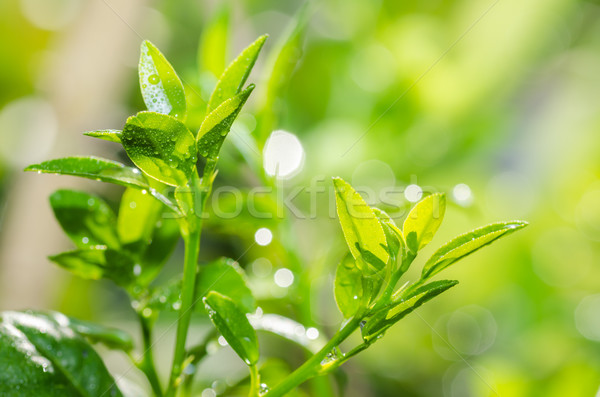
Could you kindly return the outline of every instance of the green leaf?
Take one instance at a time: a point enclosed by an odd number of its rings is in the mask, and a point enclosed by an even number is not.
[[[350,255],[346,255],[338,265],[336,271],[334,285],[334,290],[335,300],[340,311],[345,318],[351,318],[360,308],[363,296],[362,279],[362,273],[357,266],[354,258]]]
[[[256,365],[259,358],[259,348],[256,333],[243,311],[239,308],[233,300],[217,292],[210,292],[203,300],[207,311],[211,320],[217,329],[236,353],[249,366]]]
[[[204,29],[200,42],[198,50],[198,61],[201,71],[210,71],[216,78],[224,72],[227,53],[229,29],[230,23],[230,7],[225,3],[215,17],[211,18],[208,24]]]
[[[389,328],[410,313],[423,304],[456,285],[459,281],[451,280],[442,280],[427,284],[418,288],[411,293],[399,300],[389,309],[383,310],[367,320],[366,324],[361,328],[361,334],[366,343],[381,335]]]
[[[446,203],[446,199],[444,194],[435,193],[426,197],[416,204],[409,213],[403,225],[403,234],[405,237],[408,248],[414,253],[426,246],[432,239],[441,224],[445,213]]]
[[[39,173],[46,173],[77,176],[100,181],[112,183],[128,187],[133,187],[145,189],[149,187],[145,177],[141,173],[138,169],[127,167],[120,163],[113,161],[90,156],[91,157],[69,157],[41,162],[43,163],[28,166],[24,171],[36,171]]]
[[[389,215],[384,211],[377,208],[372,208],[381,225],[385,234],[387,243],[388,252],[392,258],[402,258],[404,249],[404,239],[402,231],[397,226]]]
[[[141,284],[146,284],[153,280],[158,274],[167,260],[171,255],[175,248],[180,236],[179,226],[176,220],[172,218],[162,218],[156,222],[153,231],[150,244],[146,248],[142,256],[141,261],[142,270],[138,280]]]
[[[58,313],[46,315],[38,315],[26,312],[5,312],[0,314],[0,395],[8,397],[25,396],[37,397],[80,396],[84,397],[123,396],[99,356],[83,337],[69,327],[69,319]]]
[[[502,237],[510,234],[528,225],[528,223],[523,221],[512,221],[510,222],[501,222],[488,225],[474,230],[459,236],[449,242],[436,251],[426,263],[422,272],[422,279],[427,279],[438,273],[459,260],[485,246]]]
[[[109,279],[113,281],[117,284],[125,287],[130,285],[134,278],[135,264],[131,257],[119,251],[108,249],[103,246],[97,246],[91,248],[66,252],[56,255],[50,256],[49,259],[74,274],[82,278],[97,280],[103,278]]]
[[[222,103],[205,118],[201,126],[197,136],[199,153],[204,157],[213,159],[217,158],[222,144],[230,130],[232,125],[255,86],[251,85],[241,92],[241,93],[226,100]]]
[[[174,186],[185,186],[195,171],[196,159],[196,152],[194,136],[185,125],[173,117],[153,112],[141,112],[127,120],[122,136],[123,145],[129,157],[145,174],[163,183]]]
[[[148,41],[144,41],[141,46],[141,51],[138,69],[141,90],[144,101],[149,111],[169,115],[181,120],[185,120],[186,114],[186,102],[184,89],[181,81],[173,68],[163,55],[153,44]]]
[[[386,264],[389,258],[386,245],[386,237],[383,229],[373,210],[351,186],[340,178],[334,178],[333,182],[336,194],[336,200],[337,212],[344,236],[353,257],[358,261],[362,256],[371,267],[363,270],[369,273],[375,273],[381,270],[381,263]],[[373,261],[363,257],[368,252],[380,261]]]
[[[237,94],[241,91],[255,63],[261,49],[269,35],[263,35],[245,49],[240,54],[227,68],[221,76],[209,100],[207,113],[211,113],[220,106],[223,102]]]
[[[151,238],[154,227],[162,211],[160,203],[154,199],[145,191],[129,188],[123,193],[121,200],[117,222],[117,228],[119,239],[123,245],[128,245],[140,242],[145,245],[149,243]]]
[[[98,245],[104,245],[113,248],[119,248],[120,246],[116,231],[116,219],[115,215],[109,206],[99,197],[83,192],[71,190],[58,190],[50,196],[50,203],[56,217],[65,232],[78,248],[83,248],[92,247]]]
[[[118,130],[112,130],[108,129],[110,130],[102,130],[85,132],[84,135],[101,139],[108,141],[119,143],[121,142],[121,137],[122,131]]]
[[[68,326],[80,335],[85,337],[92,343],[101,343],[110,348],[122,350],[127,352],[133,349],[133,339],[129,334],[119,329],[110,327],[103,326],[93,323],[69,317],[69,324]]]

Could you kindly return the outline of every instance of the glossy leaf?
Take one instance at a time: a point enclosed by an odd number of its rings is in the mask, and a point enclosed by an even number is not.
[[[338,265],[336,271],[334,285],[334,294],[337,305],[344,318],[350,318],[359,310],[363,296],[362,273],[357,266],[353,257],[350,254],[345,256],[343,260]]]
[[[116,219],[115,215],[109,206],[99,197],[83,192],[71,190],[59,190],[50,195],[50,203],[56,217],[65,232],[78,248],[83,248],[92,247],[98,245],[104,245],[113,248],[118,248],[120,246],[116,231]]]
[[[129,256],[117,251],[109,249],[103,246],[97,246],[92,248],[66,252],[56,255],[50,256],[49,259],[72,273],[82,278],[95,280],[103,278],[109,279],[122,286],[128,286],[132,281],[134,277],[134,261]]]
[[[36,171],[39,173],[46,173],[77,176],[100,181],[112,183],[128,187],[133,187],[145,189],[149,187],[145,178],[138,169],[127,167],[120,163],[113,161],[90,156],[91,157],[69,157],[41,162],[43,163],[28,166],[24,171]]]
[[[226,69],[221,76],[209,100],[207,113],[211,113],[220,106],[223,102],[241,92],[244,85],[268,36],[264,34],[242,52]]]
[[[423,199],[416,204],[409,213],[403,225],[403,233],[405,237],[407,246],[414,254],[427,245],[432,240],[442,221],[445,213],[446,203],[445,195],[436,193],[428,196]]]
[[[84,135],[101,139],[108,141],[119,143],[121,142],[121,137],[122,131],[118,130],[99,130],[97,131],[93,131],[85,132]]]
[[[163,55],[153,44],[148,41],[144,41],[141,46],[141,51],[138,69],[139,73],[139,79],[142,95],[147,108],[150,111],[172,116],[183,121],[186,116],[186,102],[184,89],[181,81],[173,68]]]
[[[195,141],[193,135],[185,125],[173,117],[153,112],[141,112],[129,118],[124,128],[122,136],[122,143],[129,157],[145,174],[163,183],[174,186],[185,186],[195,170],[196,156]]]
[[[46,397],[51,396],[76,396],[89,397],[112,396],[118,397],[122,395],[115,382],[98,355],[83,337],[69,327],[69,319],[60,314],[39,315],[25,312],[5,312],[0,314],[0,395],[9,397],[16,396]]]
[[[418,288],[398,302],[392,308],[384,310],[371,317],[361,329],[361,335],[366,342],[370,341],[382,334],[390,327],[423,304],[456,285],[459,281],[451,280],[442,280],[427,284]]]
[[[457,237],[438,249],[426,263],[422,272],[422,278],[427,279],[438,273],[459,260],[496,240],[501,237],[508,235],[526,226],[528,223],[521,221],[512,221],[510,222],[501,222],[488,225],[474,230],[470,232]]]
[[[373,210],[351,186],[340,178],[333,179],[336,196],[336,200],[337,212],[344,236],[353,257],[358,260],[362,256],[370,266],[365,271],[370,274],[377,272],[381,269],[381,263],[387,263],[389,256],[387,251],[385,234],[382,227]],[[367,252],[368,252],[380,261],[373,261],[363,257]]]
[[[255,86],[251,85],[239,94],[228,99],[223,102],[204,119],[197,136],[199,153],[206,158],[217,158],[222,144],[230,130],[232,125],[254,88]]]
[[[149,243],[155,225],[162,210],[159,202],[154,199],[145,191],[129,188],[122,194],[117,223],[117,229],[119,238],[122,244],[125,245],[141,242],[145,244]]]
[[[217,329],[236,353],[242,358],[247,365],[256,365],[259,358],[259,350],[257,337],[254,329],[249,322],[245,314],[236,304],[233,300],[217,292],[210,292],[203,300],[207,311],[211,320]]]

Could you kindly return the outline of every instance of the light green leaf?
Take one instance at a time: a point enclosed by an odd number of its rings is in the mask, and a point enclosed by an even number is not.
[[[141,112],[129,118],[124,128],[122,136],[122,143],[131,160],[147,175],[163,183],[174,186],[185,186],[195,170],[196,158],[196,152],[194,136],[185,125],[173,117],[153,112]]]
[[[25,312],[2,312],[0,316],[0,395],[8,397],[40,397],[79,396],[83,397],[122,396],[121,392],[99,356],[83,337],[71,329],[69,319],[58,313],[41,315]]]
[[[402,231],[397,226],[391,217],[384,211],[377,208],[372,208],[384,231],[386,237],[388,252],[392,258],[402,258],[404,251],[404,239]]]
[[[91,342],[89,343],[101,343],[110,348],[122,350],[127,352],[133,349],[133,339],[129,334],[119,329],[100,325],[90,322],[68,317],[69,322],[68,327],[72,329],[80,335],[83,336]]]
[[[242,92],[224,101],[204,119],[197,136],[199,153],[206,158],[217,158],[222,144],[230,130],[232,125],[255,86],[251,85]]]
[[[459,260],[485,246],[502,237],[510,234],[526,226],[528,222],[520,221],[513,221],[509,222],[501,222],[488,225],[474,230],[470,232],[457,237],[446,244],[436,251],[426,263],[422,272],[422,279],[427,279],[438,273]]]
[[[211,113],[220,106],[223,102],[237,94],[240,93],[255,63],[261,49],[269,35],[263,35],[243,51],[227,68],[221,76],[209,100],[207,113]]]
[[[335,300],[340,311],[345,318],[351,318],[360,308],[363,296],[362,273],[357,266],[353,257],[348,253],[338,265],[336,271],[334,285],[334,290]]]
[[[135,264],[132,258],[125,254],[115,250],[108,249],[103,246],[90,247],[92,248],[65,252],[57,255],[50,256],[49,259],[72,273],[82,278],[95,280],[103,278],[112,280],[118,285],[126,287],[130,285],[134,278],[134,268]]]
[[[101,139],[113,142],[120,143],[121,141],[121,135],[122,131],[118,130],[112,130],[108,129],[110,130],[102,130],[85,132],[84,135]]]
[[[403,232],[408,248],[414,253],[426,246],[432,239],[441,224],[445,213],[446,203],[446,199],[444,194],[435,193],[426,197],[416,204],[409,213],[404,223]]]
[[[184,89],[181,81],[173,68],[163,55],[153,44],[148,41],[144,41],[141,46],[141,51],[138,69],[141,90],[144,101],[149,111],[169,115],[181,120],[185,120],[186,114],[186,102]]]
[[[36,171],[39,173],[46,173],[77,176],[100,181],[112,183],[128,187],[133,187],[147,189],[148,185],[146,178],[141,173],[138,169],[127,167],[120,163],[113,161],[90,156],[91,157],[69,157],[41,162],[43,163],[28,166],[24,171]]]
[[[119,248],[120,246],[116,231],[116,219],[115,215],[111,209],[100,197],[83,192],[78,191],[61,189],[54,192],[50,197],[50,203],[56,217],[65,232],[78,248],[83,248],[92,247],[98,245],[105,245],[112,248]]]
[[[259,348],[256,333],[243,311],[237,306],[235,302],[226,296],[216,292],[210,292],[203,300],[207,311],[211,320],[217,329],[236,353],[249,366],[256,365],[259,358]]]
[[[373,210],[351,186],[340,178],[334,178],[333,182],[335,187],[337,212],[344,236],[352,255],[361,265],[360,260],[364,259],[369,266],[364,269],[360,269],[370,274],[375,273],[382,269],[381,263],[384,267],[389,258],[386,246],[386,237],[383,229]],[[368,253],[379,260],[376,261],[369,257],[364,257]]]
[[[149,243],[151,238],[154,227],[162,211],[161,204],[153,198],[145,191],[129,188],[122,194],[117,222],[117,228],[119,239],[123,245],[127,245],[140,242],[145,245]]]
[[[211,18],[208,24],[203,31],[198,50],[198,63],[201,71],[209,71],[216,77],[220,76],[224,71],[227,54],[229,29],[230,23],[230,8],[228,4],[224,4],[215,17]]]

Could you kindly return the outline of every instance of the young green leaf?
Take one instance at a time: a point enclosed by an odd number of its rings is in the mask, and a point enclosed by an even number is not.
[[[398,228],[391,217],[384,211],[377,208],[372,208],[384,231],[386,237],[388,252],[392,258],[402,258],[404,251],[404,239],[402,231]]]
[[[70,396],[93,397],[109,396],[122,397],[121,392],[99,356],[84,338],[70,328],[68,318],[57,313],[50,315],[38,315],[26,312],[5,312],[0,314],[0,396],[32,396],[47,397]]]
[[[207,311],[212,322],[228,343],[232,348],[245,363],[250,366],[256,365],[259,358],[259,348],[256,333],[243,311],[237,306],[233,300],[217,292],[210,292],[203,300]]]
[[[457,237],[446,244],[436,251],[426,263],[423,269],[421,279],[427,279],[438,273],[459,260],[485,246],[502,237],[510,234],[526,226],[528,222],[520,221],[512,221],[510,222],[501,222],[488,225],[474,230]]]
[[[98,245],[104,245],[113,248],[119,248],[120,246],[116,231],[116,219],[115,215],[109,206],[99,197],[83,192],[71,190],[58,190],[50,196],[50,203],[56,217],[65,232],[78,248],[84,248],[92,247]]]
[[[357,260],[362,257],[368,252],[380,261],[370,261],[369,258],[364,258],[371,267],[363,270],[370,274],[378,272],[382,267],[376,263],[381,263],[386,264],[389,257],[386,244],[386,237],[383,229],[373,210],[351,186],[340,178],[334,178],[333,182],[335,187],[337,212],[344,236],[353,257]]]
[[[121,143],[121,135],[122,131],[118,130],[98,130],[96,131],[92,131],[86,132],[82,135],[93,137],[112,142]]]
[[[237,94],[241,91],[255,63],[261,49],[268,36],[264,34],[243,51],[227,68],[221,76],[210,98],[208,104],[207,113],[211,113],[220,106],[223,102]]]
[[[344,318],[351,318],[359,309],[363,298],[362,277],[362,273],[357,266],[355,261],[351,254],[347,254],[338,265],[336,271],[334,285],[334,294],[337,305]]]
[[[82,278],[95,280],[103,278],[109,279],[113,281],[118,285],[126,287],[130,285],[136,274],[135,262],[127,255],[118,251],[109,249],[103,246],[97,246],[89,249],[85,249],[66,252],[56,255],[50,256],[49,259],[72,273]]]
[[[186,102],[184,89],[181,81],[173,68],[163,55],[153,44],[148,41],[144,41],[141,46],[141,51],[138,69],[141,90],[144,101],[149,111],[169,115],[181,120],[185,120],[186,114]]]
[[[216,16],[211,19],[203,31],[198,50],[198,63],[201,71],[207,71],[213,74],[215,78],[221,75],[225,68],[225,64],[227,55],[229,30],[230,24],[230,9],[229,5],[225,3],[221,7]]]
[[[441,224],[445,213],[446,203],[445,195],[436,193],[428,196],[416,204],[409,213],[403,225],[403,233],[405,237],[408,248],[414,253],[427,245],[432,239]]]
[[[153,112],[141,112],[127,120],[122,136],[122,143],[129,157],[145,174],[163,183],[174,186],[185,186],[195,170],[196,158],[196,149],[194,136],[185,125],[173,117]]]
[[[204,119],[197,136],[199,153],[206,158],[217,158],[222,144],[230,130],[232,125],[254,88],[254,85],[251,85],[242,92],[224,101]]]
[[[146,178],[141,173],[138,169],[125,166],[118,162],[90,156],[91,157],[69,157],[46,161],[41,163],[28,166],[24,171],[36,171],[39,173],[47,173],[76,176],[106,182],[112,183],[128,187],[134,187],[144,189],[149,188]]]
[[[117,228],[119,239],[124,246],[140,242],[142,245],[147,245],[150,241],[154,227],[162,211],[161,204],[153,198],[145,191],[129,188],[122,195],[117,221]]]

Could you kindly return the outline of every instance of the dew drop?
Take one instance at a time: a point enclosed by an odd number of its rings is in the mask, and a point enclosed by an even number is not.
[[[153,74],[148,77],[148,82],[151,84],[158,84],[160,80],[157,74]]]

